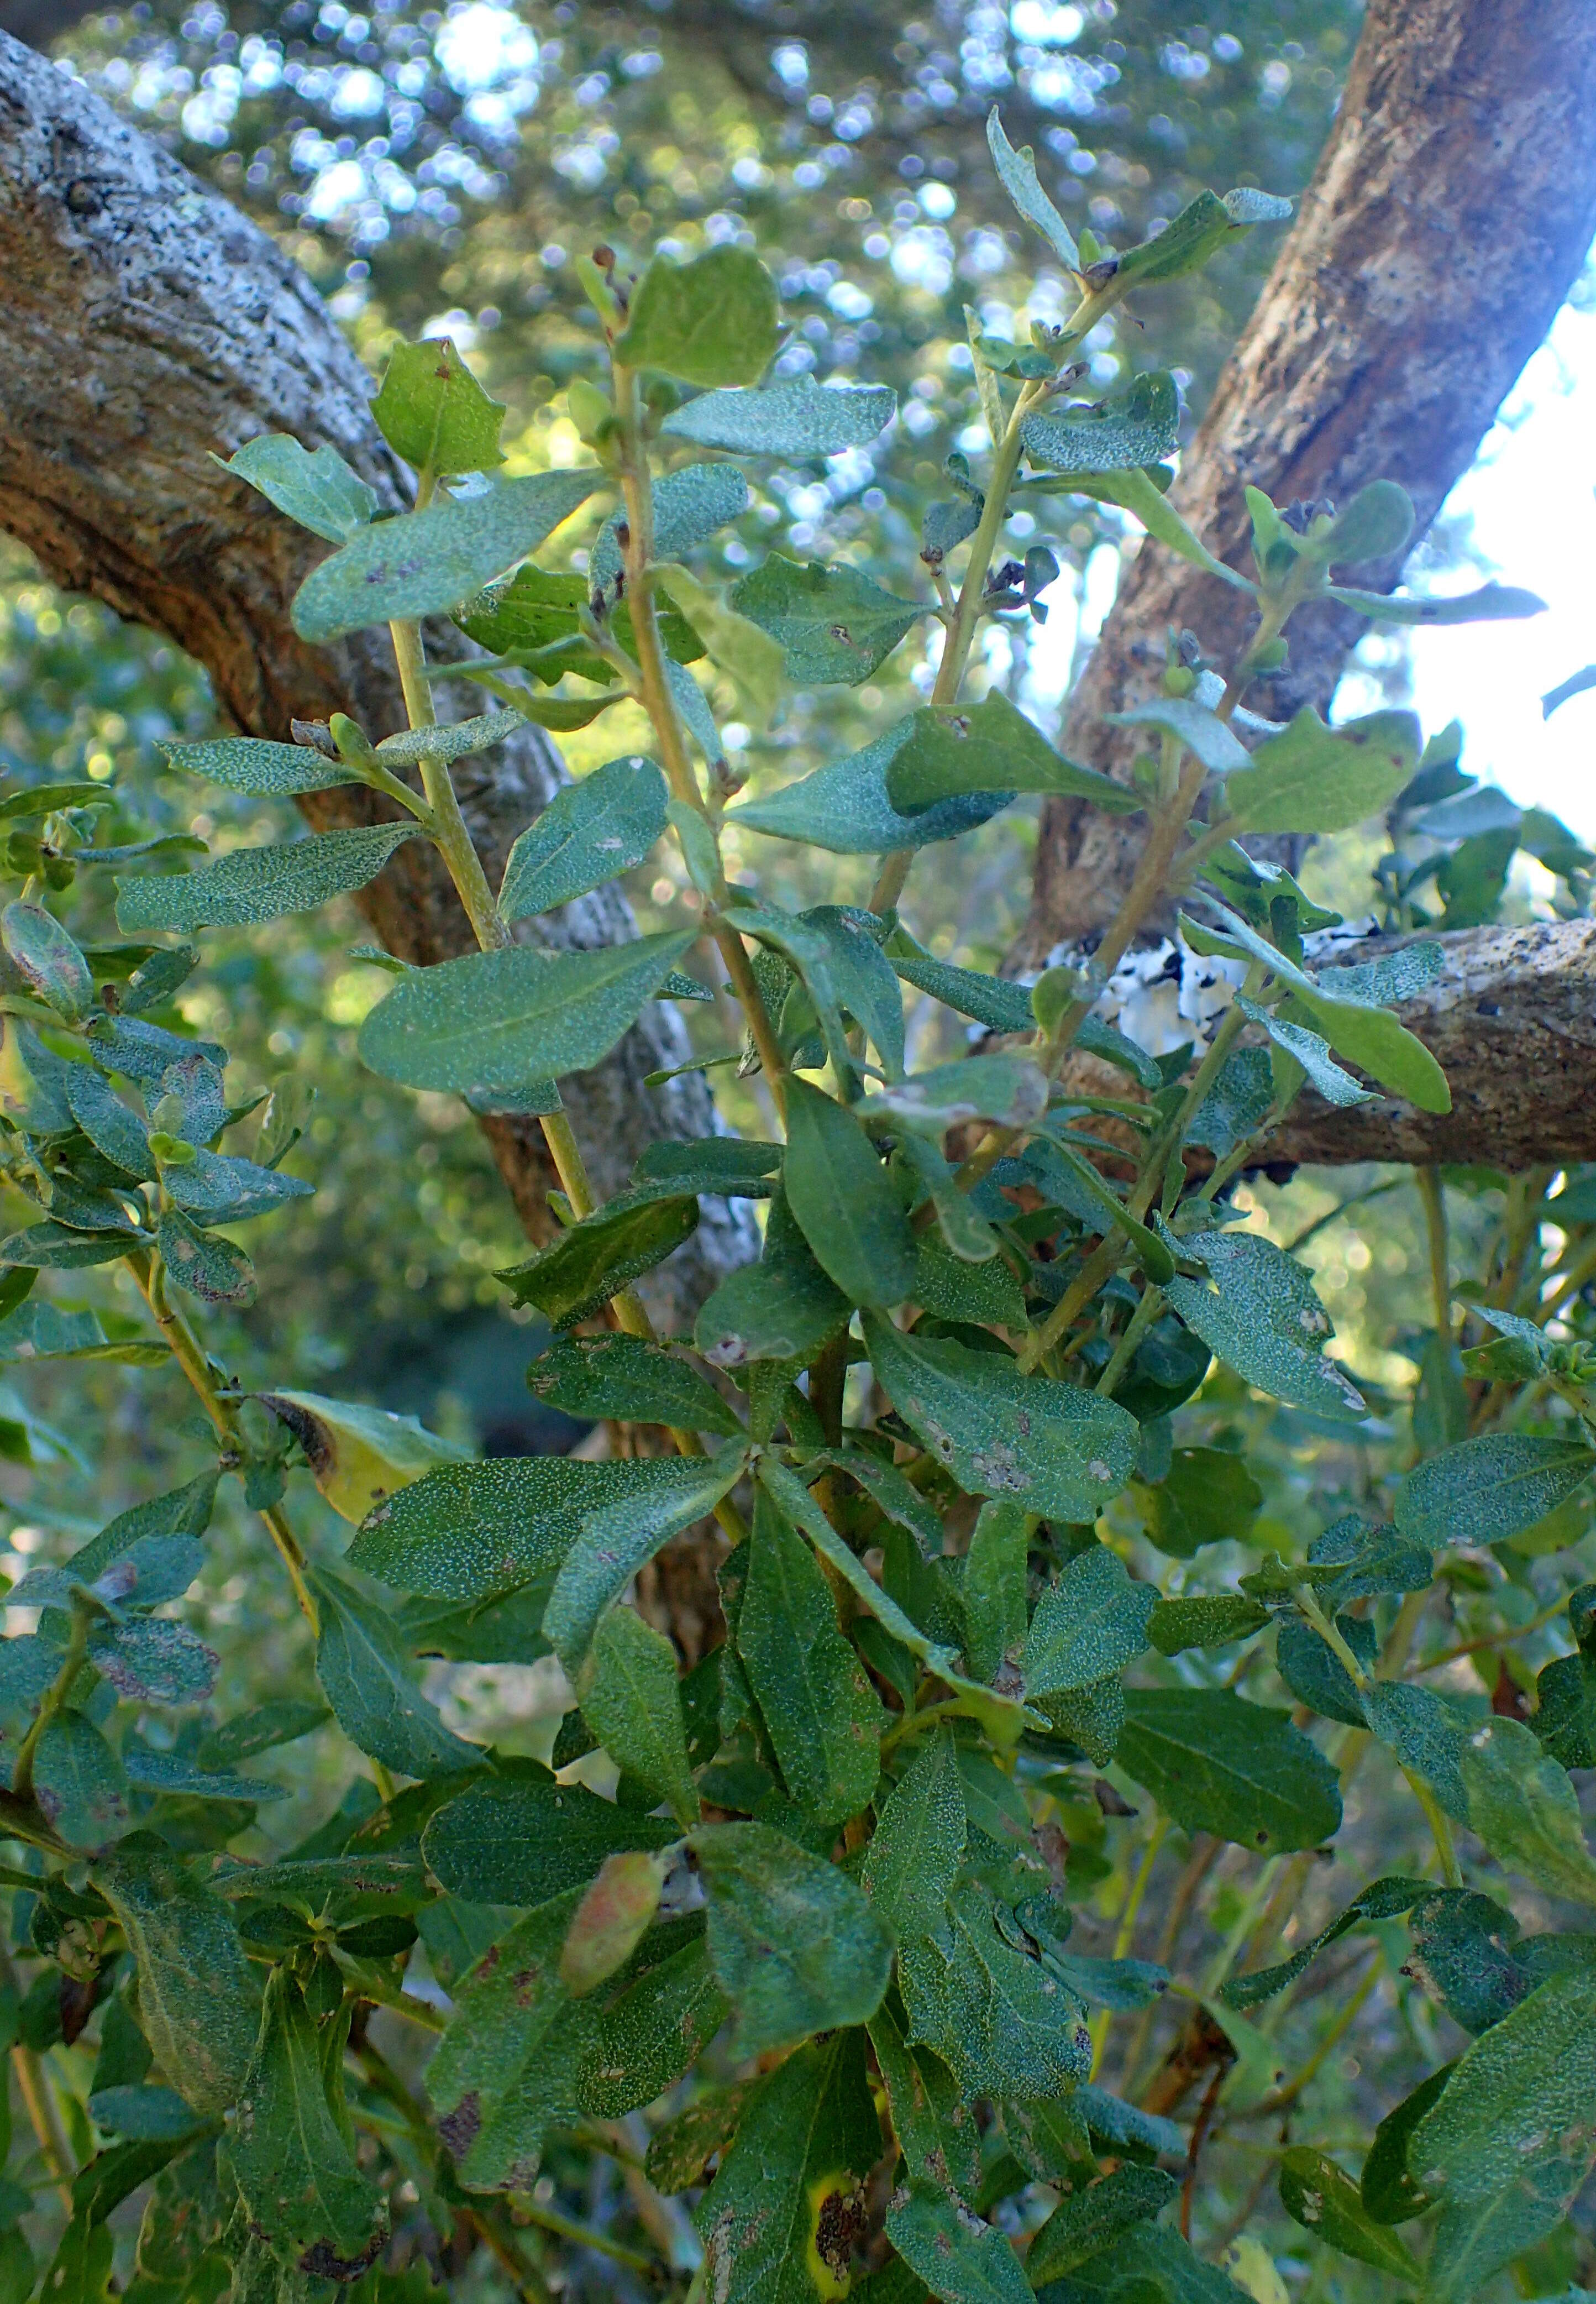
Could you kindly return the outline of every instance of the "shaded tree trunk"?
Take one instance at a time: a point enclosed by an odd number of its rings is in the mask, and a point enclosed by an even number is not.
[[[46,59],[0,32],[0,272],[7,284],[7,357],[0,380],[0,522],[31,548],[51,578],[169,636],[207,669],[224,714],[244,733],[286,740],[291,721],[344,710],[376,734],[405,724],[399,682],[383,631],[317,650],[294,635],[288,607],[300,581],[326,548],[211,462],[263,431],[290,431],[309,447],[331,444],[372,484],[386,509],[403,507],[409,483],[368,418],[369,379],[303,275],[258,228]],[[713,1105],[700,1076],[647,1090],[643,1076],[689,1054],[674,1012],[656,1004],[607,1063],[569,1082],[566,1100],[602,1191],[616,1190],[648,1139],[713,1130]],[[387,949],[425,965],[470,947],[470,930],[431,844],[413,842],[357,901]],[[491,755],[460,764],[460,801],[494,885],[511,843],[565,779],[557,752],[531,727]],[[742,1216],[708,1203],[697,1237],[656,1280],[655,1302],[678,1317],[757,1244]],[[534,1240],[548,1236],[551,1168],[536,1121],[496,1117],[482,1123],[522,1222]],[[624,894],[611,887],[571,905],[546,923],[557,942],[587,948],[636,935]],[[317,827],[367,822],[393,811],[381,797],[356,785],[307,796],[303,809]],[[465,656],[469,646],[446,624],[427,633],[435,657]],[[482,709],[481,691],[464,691],[458,708]]]
[[[1596,13],[1582,0],[1527,0],[1507,11],[1487,0],[1372,0],[1338,120],[1271,277],[1184,461],[1171,500],[1215,551],[1234,566],[1250,565],[1244,485],[1257,485],[1276,501],[1344,499],[1374,478],[1397,479],[1414,499],[1421,534],[1434,518],[1569,291],[1596,229]],[[1592,1013],[1592,930],[1580,923],[1537,930],[1527,943],[1490,929],[1448,938],[1448,977],[1407,1014],[1448,1065],[1457,1109],[1437,1122],[1387,1104],[1338,1115],[1306,1097],[1287,1135],[1293,1156],[1490,1159],[1596,1156],[1596,1119],[1583,1069]],[[1068,712],[1061,744],[1069,756],[1123,777],[1136,740],[1102,720],[1155,692],[1169,628],[1193,629],[1212,661],[1234,662],[1252,625],[1246,598],[1146,541],[1136,551]],[[1042,821],[1031,911],[1013,958],[1034,968],[1060,946],[1091,939],[1112,917],[1142,843],[1137,826],[1067,800],[1051,803]],[[1363,623],[1329,605],[1293,618],[1288,665],[1248,698],[1274,718],[1329,703]],[[1397,564],[1358,572],[1359,583],[1388,589],[1401,573]],[[1510,1094],[1505,1095],[1501,1056],[1511,1048]]]
[[[1375,478],[1398,479],[1414,500],[1421,535],[1472,461],[1503,399],[1545,335],[1580,269],[1596,228],[1596,14],[1583,0],[1526,0],[1507,11],[1489,0],[1372,0],[1337,123],[1252,319],[1223,372],[1170,496],[1189,523],[1229,564],[1250,567],[1244,486],[1256,485],[1278,502],[1344,500]],[[1254,622],[1248,598],[1148,542],[1137,549],[1067,715],[1062,745],[1070,757],[1125,775],[1136,737],[1102,721],[1155,690],[1169,628],[1190,628],[1220,666],[1235,661]],[[1087,936],[1111,918],[1142,836],[1132,824],[1061,800],[1043,814],[1032,907],[1019,950],[1034,964],[1060,941]],[[1348,611],[1322,605],[1293,617],[1288,666],[1249,694],[1255,709],[1283,719],[1308,703],[1324,711],[1364,623]],[[1391,589],[1400,564],[1356,572],[1365,589]]]

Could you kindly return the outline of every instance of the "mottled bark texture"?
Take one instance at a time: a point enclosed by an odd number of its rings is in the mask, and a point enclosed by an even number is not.
[[[0,523],[30,546],[51,578],[169,636],[208,671],[222,710],[244,733],[285,740],[291,722],[343,710],[376,733],[405,724],[385,631],[367,633],[323,650],[300,643],[288,621],[292,593],[326,548],[211,462],[264,431],[290,431],[310,448],[329,443],[365,476],[389,509],[407,502],[407,479],[370,424],[369,380],[305,277],[261,232],[63,72],[0,33],[0,276],[6,282],[6,359],[0,375]],[[700,1077],[647,1090],[643,1077],[688,1055],[675,1012],[656,1004],[605,1065],[569,1082],[570,1116],[604,1193],[619,1188],[646,1140],[713,1130],[713,1105]],[[426,965],[470,948],[468,923],[435,851],[412,843],[357,901],[386,948]],[[565,779],[557,752],[530,728],[457,774],[464,809],[494,885],[511,843]],[[756,1251],[756,1239],[739,1215],[708,1203],[697,1237],[656,1279],[655,1306],[679,1320],[720,1275]],[[498,1117],[483,1125],[522,1222],[534,1240],[548,1236],[551,1171],[536,1122]],[[610,888],[572,905],[545,923],[558,942],[589,948],[637,934],[624,895]],[[305,812],[319,828],[371,821],[393,809],[357,785],[306,797]],[[470,653],[448,626],[428,630],[435,656]],[[443,716],[485,708],[482,691],[462,689]]]
[[[1576,277],[1596,224],[1596,12],[1583,0],[1372,0],[1338,120],[1264,292],[1184,462],[1172,497],[1191,524],[1230,565],[1249,567],[1244,485],[1258,485],[1276,501],[1346,499],[1370,479],[1395,478],[1414,498],[1421,534],[1438,512]],[[1418,1009],[1418,1023],[1452,1076],[1456,1114],[1436,1123],[1373,1107],[1356,1116],[1305,1108],[1290,1133],[1302,1158],[1431,1157],[1501,1161],[1596,1155],[1596,1111],[1567,1035],[1589,1041],[1592,1007],[1591,930],[1579,924],[1535,930],[1525,945],[1490,930],[1449,939],[1449,975]],[[1136,748],[1131,733],[1104,727],[1102,718],[1154,692],[1169,628],[1191,628],[1212,661],[1233,662],[1252,627],[1247,599],[1149,542],[1139,547],[1069,707],[1060,742],[1069,756],[1123,777]],[[1014,960],[1035,966],[1059,944],[1090,936],[1112,917],[1141,841],[1139,825],[1060,800],[1043,814],[1031,911]],[[1290,629],[1290,665],[1248,699],[1280,719],[1309,703],[1325,711],[1362,623],[1332,606],[1299,613]],[[1389,589],[1401,572],[1396,564],[1358,571],[1359,583]],[[1533,568],[1506,572],[1533,586]]]

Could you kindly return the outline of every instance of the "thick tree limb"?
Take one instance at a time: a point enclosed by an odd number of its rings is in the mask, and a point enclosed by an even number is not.
[[[1281,501],[1345,498],[1373,478],[1396,478],[1414,499],[1421,531],[1433,518],[1564,300],[1596,229],[1596,17],[1583,0],[1528,0],[1508,12],[1487,0],[1372,0],[1338,116],[1288,241],[1184,462],[1173,497],[1192,526],[1232,565],[1246,565],[1246,482]],[[1125,775],[1136,741],[1102,720],[1153,691],[1170,626],[1193,628],[1214,661],[1234,661],[1251,623],[1246,599],[1149,543],[1139,548],[1070,707],[1061,742],[1070,757]],[[1520,1129],[1503,1099],[1496,1036],[1466,1030],[1448,1041],[1456,1105],[1445,1157],[1513,1163],[1541,1143],[1591,1146],[1577,1080],[1555,1068],[1544,1082],[1530,1073],[1561,1040],[1537,1034],[1515,1045],[1510,1075],[1526,1121]],[[1113,915],[1142,834],[1077,803],[1059,802],[1043,817],[1032,910],[1015,959],[1035,966],[1059,944],[1089,937]],[[1293,619],[1290,666],[1251,699],[1279,718],[1310,702],[1325,710],[1362,624],[1341,610],[1318,609]],[[1404,1156],[1434,1133],[1372,1116],[1327,1114],[1298,1122],[1322,1158]],[[1538,946],[1533,999],[1566,1013],[1591,1003],[1585,931],[1549,928]],[[1505,947],[1487,937],[1457,945],[1471,955],[1495,953],[1509,972],[1499,992],[1466,975],[1475,999],[1497,998],[1504,1016],[1528,985]],[[1426,1036],[1459,1010],[1444,1003],[1421,1021]],[[1359,572],[1359,582],[1394,583],[1398,569]],[[1566,995],[1553,991],[1562,954],[1574,972]]]
[[[1442,936],[1447,966],[1434,986],[1400,1009],[1403,1021],[1430,1046],[1448,1076],[1454,1103],[1450,1114],[1431,1116],[1395,1100],[1339,1111],[1305,1095],[1266,1151],[1268,1159],[1339,1164],[1367,1160],[1488,1164],[1511,1173],[1534,1165],[1596,1160],[1596,920],[1481,928]]]
[[[243,732],[286,740],[291,718],[321,719],[342,708],[376,733],[403,725],[403,707],[384,633],[368,633],[321,651],[299,641],[287,617],[294,589],[324,547],[208,461],[264,431],[291,431],[310,448],[329,442],[397,509],[405,502],[405,480],[369,422],[369,380],[308,282],[263,233],[72,80],[30,49],[0,33],[0,275],[7,283],[7,354],[0,385],[0,522],[31,548],[53,579],[167,634],[207,668],[222,707]],[[713,1129],[712,1103],[697,1075],[652,1092],[642,1077],[688,1054],[673,1012],[656,1004],[605,1066],[570,1081],[567,1101],[602,1190],[614,1190],[650,1138]],[[466,920],[435,851],[417,842],[357,901],[388,950],[424,965],[469,947]],[[464,763],[461,800],[494,885],[510,844],[564,780],[555,750],[531,728],[485,760]],[[522,1221],[534,1238],[547,1236],[550,1171],[536,1121],[500,1118],[483,1124]],[[739,1217],[717,1216],[711,1203],[695,1241],[673,1261],[664,1298],[679,1310],[756,1246]],[[593,947],[637,933],[623,895],[612,888],[571,906],[548,924],[560,941]],[[359,786],[308,796],[305,811],[319,827],[371,820],[390,808]],[[468,653],[448,627],[429,634],[436,656]]]

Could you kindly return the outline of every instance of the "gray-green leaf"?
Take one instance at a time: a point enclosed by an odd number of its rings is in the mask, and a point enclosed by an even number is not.
[[[1228,1690],[1130,1690],[1117,1755],[1119,1763],[1186,1832],[1203,1831],[1268,1852],[1314,1847],[1334,1837],[1342,1818],[1336,1771],[1287,1715],[1248,1702]]]
[[[821,1266],[852,1303],[891,1306],[909,1296],[916,1276],[916,1246],[901,1201],[874,1147],[849,1110],[795,1075],[788,1082],[788,1144],[782,1170],[788,1203]]]
[[[511,848],[500,894],[500,908],[508,921],[550,911],[633,868],[646,856],[665,827],[667,791],[663,775],[654,761],[630,755],[608,763],[561,791]]]
[[[856,568],[810,562],[805,566],[773,552],[756,572],[742,579],[730,594],[732,607],[782,644],[787,679],[798,684],[840,683],[857,685],[868,678],[927,610],[923,605],[888,594]]]
[[[607,1055],[695,939],[692,931],[655,936],[596,951],[548,954],[523,946],[467,955],[410,974],[372,1012],[360,1029],[359,1051],[372,1069],[412,1087],[484,1092],[511,1091],[532,1080],[588,1069]]]
[[[1077,1523],[1092,1520],[1125,1486],[1134,1468],[1138,1438],[1136,1421],[1112,1402],[1070,1385],[1024,1375],[1006,1355],[975,1351],[948,1340],[925,1340],[900,1333],[879,1313],[866,1311],[863,1324],[872,1363],[891,1402],[925,1444],[971,1495],[1014,1495],[1036,1513]]]
[[[891,1973],[892,1944],[857,1887],[831,1861],[811,1856],[780,1833],[753,1822],[701,1827],[689,1840],[709,1900],[708,1949],[716,1977],[739,2012],[738,2053],[743,2059],[796,2044],[815,2033],[864,2023],[879,2006]]]
[[[342,1728],[358,1748],[398,1772],[417,1778],[477,1765],[486,1758],[481,1749],[452,1735],[414,1681],[389,1614],[363,1597],[349,1580],[325,1569],[311,1572],[308,1580],[321,1615],[316,1661],[317,1679]]]
[[[241,849],[189,874],[118,879],[117,922],[125,932],[156,929],[191,930],[206,925],[257,923],[317,908],[337,896],[364,887],[382,871],[400,846],[420,834],[418,824],[402,823],[338,830],[284,844]]]
[[[661,433],[729,452],[806,459],[823,457],[869,445],[894,415],[897,394],[882,385],[848,385],[822,388],[807,376],[758,390],[707,391],[672,412],[661,426]]]
[[[1098,772],[1077,766],[1057,752],[1030,720],[997,690],[977,705],[958,710],[925,707],[911,716],[908,737],[895,750],[887,768],[886,792],[892,809],[906,813],[969,794],[1027,792],[1087,800],[1111,813],[1136,813],[1144,804],[1138,794]]]
[[[699,1803],[689,1765],[674,1651],[669,1640],[627,1607],[612,1610],[600,1623],[581,1685],[580,1700],[585,1719],[624,1774],[640,1783],[657,1802],[664,1801],[685,1825],[698,1821]]]
[[[445,503],[363,529],[311,573],[295,597],[291,611],[295,631],[307,641],[323,644],[351,631],[385,622],[422,618],[456,607],[531,551],[578,507],[603,480],[597,470],[553,470],[500,482],[482,496]]]
[[[247,443],[230,460],[214,459],[226,470],[245,480],[296,523],[331,542],[341,544],[374,518],[379,504],[376,494],[329,445],[310,453],[291,434],[266,434]]]
[[[853,1649],[839,1628],[835,1597],[808,1548],[764,1487],[756,1495],[747,1577],[737,1630],[737,1645],[790,1795],[822,1822],[839,1825],[866,1809],[880,1774],[879,1741],[886,1724],[882,1705]]]

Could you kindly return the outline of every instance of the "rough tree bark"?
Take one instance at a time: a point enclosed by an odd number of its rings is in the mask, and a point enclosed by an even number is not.
[[[1251,482],[1280,501],[1347,498],[1371,479],[1396,478],[1414,498],[1421,534],[1470,462],[1499,404],[1564,301],[1596,230],[1596,15],[1584,0],[1372,0],[1338,116],[1274,269],[1184,462],[1172,499],[1221,558],[1244,567],[1250,529],[1242,491]],[[1588,1047],[1594,1004],[1591,930],[1579,923],[1534,931],[1530,951],[1492,929],[1448,937],[1448,977],[1408,1015],[1447,1061],[1457,1108],[1449,1122],[1423,1125],[1389,1105],[1336,1117],[1305,1098],[1285,1146],[1291,1156],[1490,1158],[1596,1156],[1596,1108],[1581,1070],[1551,1052]],[[1212,660],[1234,661],[1251,623],[1246,597],[1147,543],[1137,551],[1068,710],[1061,741],[1068,756],[1123,776],[1136,741],[1102,721],[1153,690],[1169,627],[1194,629]],[[1131,823],[1062,800],[1043,814],[1031,912],[1013,960],[1029,966],[1106,925],[1127,883],[1141,834]],[[1362,623],[1326,606],[1293,619],[1290,665],[1248,699],[1273,717],[1328,704]],[[1401,572],[1397,564],[1358,572],[1359,583],[1388,589]],[[1505,1095],[1499,1054],[1513,1053]]]
[[[45,60],[0,35],[0,256],[11,292],[12,326],[0,402],[0,518],[59,580],[168,633],[205,665],[239,726],[266,735],[339,706],[376,729],[399,723],[398,685],[376,637],[313,652],[292,636],[286,606],[316,547],[203,457],[272,428],[337,446],[395,506],[402,480],[368,427],[366,378],[306,282],[257,229]],[[1527,0],[1508,28],[1482,6],[1375,0],[1343,114],[1259,312],[1223,383],[1191,466],[1186,511],[1237,557],[1240,479],[1255,477],[1277,495],[1344,493],[1379,470],[1404,479],[1429,520],[1565,292],[1596,213],[1596,155],[1579,122],[1596,89],[1596,24],[1575,0]],[[1452,971],[1428,997],[1426,1033],[1446,1031],[1458,1114],[1438,1128],[1387,1105],[1347,1120],[1305,1111],[1282,1148],[1288,1156],[1504,1158],[1596,1156],[1596,1101],[1578,1096],[1596,967],[1587,930],[1537,931],[1533,965],[1490,931],[1457,940]],[[1134,566],[1074,710],[1070,749],[1115,766],[1094,719],[1152,680],[1141,650],[1172,619],[1223,648],[1235,595],[1178,572],[1153,548]],[[697,1080],[654,1096],[641,1076],[680,1047],[662,1009],[608,1066],[571,1084],[576,1122],[609,1189],[650,1135],[711,1125],[709,1098]],[[1049,819],[1029,950],[1092,928],[1123,864],[1112,829]],[[391,950],[424,963],[463,948],[465,924],[431,853],[410,846],[367,894],[367,916]],[[530,732],[471,775],[465,800],[491,868],[557,784],[553,750]],[[487,1132],[528,1230],[543,1229],[547,1170],[534,1125],[499,1121]],[[1353,634],[1329,625],[1296,643],[1296,693],[1325,699]],[[678,1261],[684,1296],[747,1250],[747,1234],[707,1218],[694,1251]],[[623,903],[607,895],[571,908],[560,929],[573,943],[599,944],[632,932]],[[381,805],[359,790],[315,797],[315,822],[355,822]],[[1496,1010],[1492,1042],[1513,1046],[1516,1099],[1504,1099],[1496,1048],[1466,1021]]]
[[[52,579],[170,636],[208,671],[221,707],[244,733],[286,740],[291,721],[345,710],[376,733],[404,725],[402,700],[384,632],[367,633],[325,650],[308,648],[293,634],[287,609],[300,580],[326,549],[211,462],[263,431],[283,430],[343,453],[393,509],[406,503],[406,479],[369,422],[370,381],[306,279],[259,230],[47,60],[0,32],[0,274],[7,284],[7,356],[0,383],[0,523],[30,547]],[[604,1065],[570,1082],[566,1100],[603,1191],[618,1189],[646,1140],[711,1131],[714,1107],[698,1075],[649,1091],[643,1075],[688,1055],[678,1019],[657,1004]],[[425,965],[469,947],[469,928],[435,851],[416,842],[357,901],[387,949]],[[460,764],[461,802],[495,885],[510,844],[565,779],[557,752],[530,727],[491,756]],[[757,1244],[741,1217],[708,1205],[697,1238],[658,1278],[657,1304],[677,1316]],[[522,1222],[533,1238],[547,1237],[550,1167],[536,1121],[499,1117],[482,1123]],[[570,906],[547,924],[558,941],[587,948],[637,933],[623,894],[611,888]],[[318,827],[366,822],[394,812],[382,798],[356,785],[306,797],[305,812]],[[471,651],[446,625],[428,631],[434,656],[461,657]],[[483,709],[481,691],[469,690],[459,708]]]

